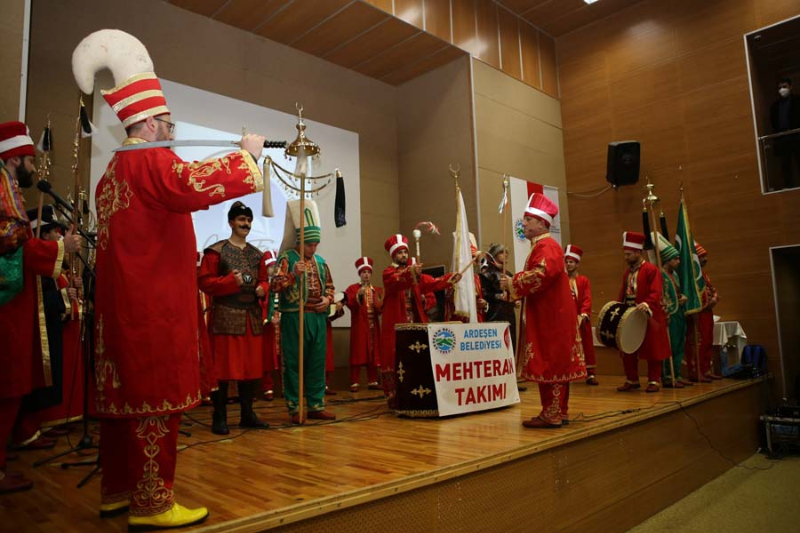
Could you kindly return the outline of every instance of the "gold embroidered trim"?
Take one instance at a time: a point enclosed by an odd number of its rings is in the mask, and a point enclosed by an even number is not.
[[[186,163],[181,161],[177,161],[173,162],[172,170],[177,173],[179,177],[183,178],[184,170],[188,173],[186,177],[187,183],[195,192],[202,193],[208,193],[211,197],[216,196],[220,196],[224,198],[226,194],[226,190],[224,185],[220,183],[213,183],[206,185],[208,177],[219,171],[224,171],[228,174],[231,175],[230,162],[228,156],[205,162]]]
[[[237,153],[241,154],[242,162],[239,167],[240,170],[248,170],[249,173],[247,178],[245,178],[244,183],[253,185],[253,192],[262,192],[265,186],[265,181],[263,178],[263,174],[250,154],[245,150],[241,150]]]
[[[136,82],[146,79],[157,79],[157,75],[153,72],[145,72],[133,76],[124,81],[123,83],[113,88],[106,90],[101,90],[101,95],[109,95],[113,94],[126,87]]]
[[[61,274],[65,252],[64,244],[63,240],[57,241],[58,247],[57,257],[55,263],[53,272],[51,276],[53,279],[57,279]]]
[[[156,106],[158,107],[151,108],[131,116],[127,118],[123,121],[123,126],[127,128],[131,125],[146,119],[147,118],[170,113],[169,109],[165,106]]]
[[[46,321],[44,309],[43,293],[40,276],[36,276],[37,298],[37,310],[38,320],[37,327],[39,335],[44,376],[45,386],[52,386],[52,378],[51,357],[49,344],[49,340],[47,336]],[[60,243],[60,248],[63,258],[63,243]]]
[[[126,209],[130,206],[130,202],[133,194],[126,180],[117,181],[115,169],[117,161],[116,155],[111,161],[105,175],[106,181],[103,185],[96,198],[98,238],[98,245],[105,251],[107,248],[110,237],[110,223],[111,219],[118,211]]]
[[[428,323],[402,323],[400,324],[396,324],[394,328],[396,332],[397,331],[427,331],[428,327]]]
[[[117,503],[123,501],[129,501],[131,497],[131,492],[127,491],[117,494],[109,495],[106,488],[102,486],[101,491],[101,504],[106,505]]]
[[[162,90],[149,90],[140,92],[121,100],[112,106],[112,110],[116,113],[121,109],[145,99],[157,97],[164,97]]]
[[[105,389],[109,374],[112,376],[112,388],[117,389],[121,387],[121,383],[115,362],[104,358],[105,351],[104,334],[104,317],[100,314],[96,329],[95,366],[95,377],[97,393],[96,401],[96,405],[98,412],[104,412],[103,405],[105,401]]]
[[[412,418],[422,418],[439,417],[439,410],[395,410],[395,414],[405,416]]]
[[[174,505],[174,493],[172,489],[166,486],[166,482],[159,474],[160,467],[156,459],[162,449],[157,443],[169,433],[166,424],[168,417],[147,417],[140,420],[136,433],[138,438],[147,441],[143,451],[147,459],[143,467],[143,475],[136,485],[136,489],[131,496],[134,504],[131,508],[131,515],[155,515],[169,510]]]

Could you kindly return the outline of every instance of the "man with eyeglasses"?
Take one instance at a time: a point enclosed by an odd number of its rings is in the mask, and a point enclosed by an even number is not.
[[[242,138],[240,151],[203,162],[187,163],[166,147],[120,152],[113,156],[96,189],[97,237],[95,308],[95,383],[89,390],[92,415],[100,418],[101,518],[127,513],[129,531],[182,527],[202,522],[209,515],[206,508],[189,509],[176,503],[173,488],[177,456],[177,440],[181,413],[201,403],[195,234],[190,213],[263,189],[263,179],[256,162],[262,151],[264,137],[249,135]],[[110,68],[118,86],[102,94],[129,134],[123,145],[171,139],[173,122],[153,66],[141,41],[119,30],[101,30],[84,39],[73,54],[73,72],[83,93],[92,93],[95,71]]]

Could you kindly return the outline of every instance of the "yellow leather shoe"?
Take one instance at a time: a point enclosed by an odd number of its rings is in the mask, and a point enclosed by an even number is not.
[[[100,504],[100,518],[111,518],[122,514],[128,511],[130,504],[130,500],[122,500],[117,502],[105,504]]]
[[[195,509],[188,509],[176,503],[175,503],[171,509],[160,514],[149,516],[129,516],[128,525],[128,531],[149,531],[161,529],[168,529],[179,528],[198,524],[203,522],[209,515],[207,508],[203,507]]]

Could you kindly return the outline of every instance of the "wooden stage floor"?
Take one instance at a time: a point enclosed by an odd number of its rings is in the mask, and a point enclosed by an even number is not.
[[[522,404],[480,414],[443,419],[398,419],[372,390],[353,395],[346,391],[329,397],[329,408],[339,416],[335,423],[310,422],[306,427],[290,426],[282,400],[256,402],[260,416],[274,426],[270,430],[241,432],[233,424],[231,438],[221,439],[210,432],[210,406],[188,412],[191,437],[181,436],[175,489],[177,501],[189,507],[206,504],[212,514],[205,524],[191,531],[254,531],[292,522],[421,487],[523,457],[675,411],[753,385],[749,382],[726,380],[676,390],[664,389],[657,394],[615,392],[623,377],[601,375],[599,387],[588,387],[581,382],[571,385],[570,426],[555,430],[526,430],[520,423],[539,412],[538,392],[534,385],[521,394]],[[82,490],[75,486],[91,467],[61,469],[58,463],[32,469],[32,462],[68,447],[63,436],[55,450],[22,453],[9,464],[10,470],[22,470],[37,483],[32,491],[0,497],[0,531],[27,532],[126,532],[126,516],[105,520],[98,519],[99,479],[96,475]],[[229,421],[238,422],[238,406],[229,406]],[[79,424],[70,438],[78,439]]]

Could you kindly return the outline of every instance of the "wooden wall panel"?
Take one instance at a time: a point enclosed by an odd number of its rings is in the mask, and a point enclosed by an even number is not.
[[[451,27],[451,4],[450,0],[424,0],[425,31],[434,35],[447,42],[452,42]]]
[[[3,113],[3,121],[10,120],[17,120],[21,96],[20,91],[19,74],[22,70],[22,54],[25,4],[24,0],[13,0],[4,4],[2,21],[0,21],[0,47],[3,51],[5,71],[11,75],[9,82],[0,85],[0,107]],[[39,132],[33,134],[38,136]]]
[[[742,35],[797,13],[800,2],[770,2],[766,0],[722,0],[700,3],[689,0],[645,0],[595,23],[557,38],[567,182],[572,192],[595,190],[604,184],[607,142],[632,139],[642,142],[642,178],[647,174],[653,179],[672,233],[675,229],[681,182],[684,188],[695,236],[712,254],[707,271],[723,297],[714,312],[726,320],[739,320],[748,335],[748,342],[764,344],[771,356],[771,371],[779,373],[776,329],[768,247],[800,243],[800,218],[797,214],[798,191],[761,195],[745,56]],[[618,291],[621,268],[619,240],[624,229],[641,229],[642,183],[589,199],[570,196],[572,242],[584,248],[583,271],[594,281],[593,293],[612,295]]]
[[[422,246],[423,263],[450,265],[452,257],[452,234],[455,230],[456,206],[453,200],[455,192],[454,183],[448,172],[449,165],[459,165],[461,169],[460,184],[464,198],[470,228],[477,232],[478,202],[473,160],[474,146],[471,124],[472,117],[469,63],[472,59],[466,56],[408,82],[398,87],[398,112],[397,116],[400,187],[400,221],[399,230],[409,237],[416,222],[433,219],[442,230],[439,236],[425,236]]]
[[[215,19],[247,31],[251,31],[263,22],[267,20],[279,10],[288,4],[292,0],[240,0],[236,2],[229,2],[216,12]]]
[[[492,0],[477,0],[476,5],[477,27],[477,35],[479,43],[479,48],[477,57],[483,61],[497,68],[500,68],[499,45],[499,36],[497,6]]]
[[[350,0],[305,0],[304,3],[293,2],[257,28],[256,33],[271,40],[284,44],[288,44],[298,39],[302,34],[297,31],[297,27],[302,27],[306,32],[347,5]]]
[[[453,25],[453,44],[467,51],[473,55],[477,55],[478,51],[478,44],[476,22],[476,0],[461,0],[453,3],[451,0]]]
[[[541,90],[541,75],[539,55],[538,32],[533,26],[523,23],[519,23],[521,59],[522,79],[526,84]]]
[[[370,4],[390,14],[394,13],[393,12],[393,0],[363,0]]]
[[[518,79],[522,80],[522,73],[520,49],[519,19],[512,13],[504,9],[498,9],[501,53],[501,67],[504,72]]]
[[[171,0],[170,3],[178,7],[206,16],[210,17],[228,2],[228,0]]]
[[[562,234],[564,239],[569,239],[571,221],[567,204],[565,168],[560,106],[558,101],[480,61],[473,61],[473,71],[480,199],[481,233],[477,236],[484,250],[491,242],[503,242],[503,220],[496,208],[502,189],[502,177],[504,173],[520,178],[559,188],[562,219]],[[509,262],[513,265],[513,250]]]
[[[370,28],[389,18],[389,15],[360,2],[356,2],[330,18],[326,23],[313,29],[291,45],[295,48],[313,55],[319,56],[348,42],[362,33],[364,28]]]
[[[423,16],[424,4],[423,0],[394,0],[394,16],[411,24],[420,29],[424,29],[424,20]]]
[[[326,60],[348,68],[353,68],[369,59],[378,51],[386,51],[419,33],[417,29],[391,16],[386,22],[375,27],[359,37],[324,56]]]
[[[555,43],[553,39],[539,31],[539,45],[541,66],[542,82],[542,90],[547,94],[555,98],[559,98],[559,85]]]

